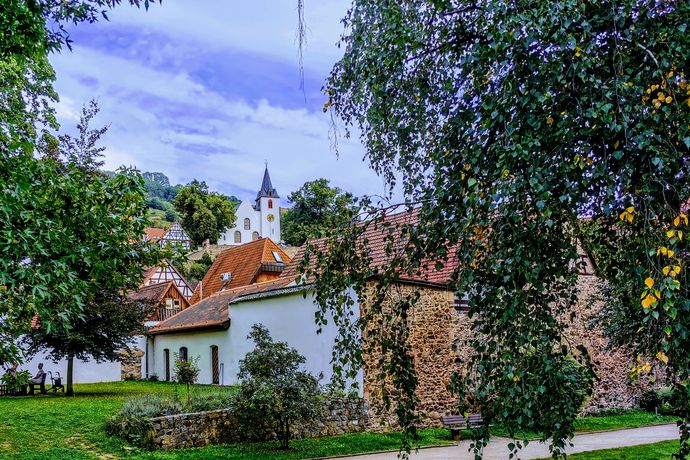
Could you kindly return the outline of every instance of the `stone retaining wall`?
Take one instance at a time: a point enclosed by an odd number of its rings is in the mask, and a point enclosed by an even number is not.
[[[167,449],[196,447],[240,441],[240,434],[237,428],[236,420],[229,409],[225,409],[160,417],[151,419],[152,430],[151,435],[151,445],[157,449]],[[293,438],[306,438],[328,436],[364,431],[369,425],[368,407],[362,399],[353,400],[332,400],[325,403],[323,418],[312,426],[296,426],[293,431]]]

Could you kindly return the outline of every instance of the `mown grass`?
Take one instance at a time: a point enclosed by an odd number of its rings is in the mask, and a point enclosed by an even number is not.
[[[107,436],[104,430],[105,420],[119,410],[125,399],[142,394],[177,395],[182,399],[186,398],[186,388],[170,383],[132,382],[115,382],[97,384],[75,385],[76,396],[69,398],[61,394],[20,397],[0,397],[0,459],[43,459],[68,460],[123,458],[148,459],[209,459],[222,458],[254,460],[275,459],[283,460],[346,455],[398,449],[402,443],[398,433],[360,433],[327,438],[292,441],[290,451],[279,451],[276,443],[238,444],[162,452],[147,452],[131,447],[119,438]],[[604,417],[589,417],[577,420],[578,431],[594,431],[608,429],[636,427],[675,421],[674,417],[659,417],[639,411]],[[415,447],[451,444],[449,431],[444,429],[421,430],[421,438],[415,443]],[[191,390],[197,395],[235,391],[232,387],[197,386]],[[581,457],[586,458],[667,458],[653,456],[633,457]],[[672,447],[662,446],[663,455],[674,451]],[[496,428],[493,433],[500,436],[501,430]]]
[[[642,427],[676,422],[679,417],[664,415],[655,415],[654,413],[638,410],[631,410],[622,412],[614,415],[590,416],[579,418],[575,421],[575,428],[576,432],[589,432]],[[507,430],[499,426],[491,429],[492,435],[499,436],[508,436]],[[538,435],[534,433],[526,433],[519,438],[533,440],[539,439]],[[469,436],[469,432],[463,434]]]
[[[629,460],[633,459],[638,460],[670,460],[672,454],[678,451],[679,445],[679,441],[665,441],[657,443],[623,448],[600,450],[569,455],[568,458],[575,460]]]

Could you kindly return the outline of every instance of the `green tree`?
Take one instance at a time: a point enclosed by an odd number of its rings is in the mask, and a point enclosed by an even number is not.
[[[389,231],[390,265],[376,270],[382,297],[401,276],[457,258],[462,269],[455,272],[456,288],[469,296],[474,352],[452,385],[464,401],[474,400],[484,414],[484,428],[474,431],[477,455],[490,435],[490,424],[507,425],[511,435],[532,431],[551,441],[553,457],[563,456],[579,406],[558,393],[545,392],[540,382],[565,373],[573,355],[584,369],[589,367],[586,349],[574,350],[563,334],[575,302],[581,215],[619,222],[602,228],[613,237],[622,232],[617,265],[632,281],[621,285],[629,311],[619,310],[619,315],[634,315],[644,327],[636,333],[647,346],[644,356],[669,370],[670,379],[681,383],[690,380],[690,311],[685,244],[687,239],[683,205],[690,197],[690,108],[688,92],[690,3],[679,2],[557,0],[548,2],[456,1],[413,0],[396,2],[354,1],[344,20],[343,55],[328,79],[326,110],[333,110],[348,127],[356,127],[367,149],[366,160],[392,187],[399,181],[407,209],[413,209],[418,223]],[[330,239],[329,254],[311,257],[320,307],[338,312],[347,286],[360,294],[373,270],[352,250],[364,248],[357,238],[366,226],[387,224],[373,218]],[[413,434],[416,379],[403,327],[396,334],[373,326],[373,334],[392,354],[382,373],[396,383],[395,401],[402,428]],[[416,299],[404,298],[394,306],[401,325]],[[681,426],[682,452],[688,449],[688,417]],[[654,331],[664,331],[659,342],[652,339]],[[576,379],[563,379],[559,385],[571,386]],[[371,217],[381,216],[381,210],[371,209]],[[367,323],[367,314],[355,327]]]
[[[56,203],[69,199],[65,195],[82,187],[78,170],[65,173],[60,164],[38,157],[35,152],[54,153],[55,139],[45,135],[47,129],[57,129],[52,103],[58,99],[53,87],[54,72],[48,61],[48,53],[58,50],[65,44],[69,45],[70,39],[64,27],[65,23],[95,22],[120,0],[62,1],[56,0],[40,1],[8,0],[0,8],[0,27],[3,32],[0,49],[0,283],[3,287],[0,315],[4,318],[0,325],[0,361],[9,362],[17,360],[19,352],[12,337],[28,330],[34,313],[40,313],[45,328],[61,327],[80,315],[84,306],[83,288],[73,264],[65,263],[79,253],[66,254],[64,250],[73,234],[74,212],[56,209]],[[131,5],[148,7],[149,1],[129,0]],[[31,263],[39,259],[44,263]]]
[[[253,326],[248,338],[254,341],[256,348],[240,360],[238,377],[241,381],[233,407],[240,429],[248,438],[271,439],[275,435],[279,441],[281,448],[288,449],[291,435],[291,428],[295,423],[308,424],[316,420],[322,411],[321,395],[317,379],[309,373],[299,370],[300,366],[305,363],[305,358],[284,342],[274,342],[266,328],[261,324]]]
[[[298,190],[289,194],[289,201],[294,205],[282,217],[282,235],[285,243],[296,246],[301,246],[309,239],[324,236],[327,232],[351,221],[354,217],[356,206],[356,200],[352,194],[343,191],[337,187],[330,187],[328,180],[323,178],[307,182]]]
[[[206,182],[194,180],[179,191],[175,200],[175,208],[181,219],[181,224],[187,231],[194,244],[198,246],[202,244],[204,240],[209,239],[212,243],[216,243],[222,231],[227,227],[232,226],[235,220],[235,208],[228,197],[214,192],[209,192]]]
[[[190,385],[194,384],[196,381],[200,372],[198,364],[198,358],[184,359],[179,358],[178,354],[175,354],[174,367],[173,369],[174,373],[174,380],[175,382],[186,386],[187,398],[187,404],[191,404],[190,389]]]

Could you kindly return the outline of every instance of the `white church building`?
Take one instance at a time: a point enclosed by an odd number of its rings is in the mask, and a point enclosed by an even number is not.
[[[257,240],[264,237],[269,238],[279,245],[281,241],[280,222],[280,198],[276,190],[272,185],[269,173],[266,166],[261,187],[257,194],[254,205],[245,199],[236,210],[236,220],[234,226],[226,229],[220,236],[217,244],[226,245],[238,245]]]

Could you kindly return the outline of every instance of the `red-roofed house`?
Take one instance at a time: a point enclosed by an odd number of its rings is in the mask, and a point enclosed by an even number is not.
[[[227,249],[220,253],[202,280],[196,288],[190,300],[192,304],[217,292],[271,280],[278,278],[291,259],[284,251],[269,238],[261,238],[249,243]]]
[[[328,380],[332,375],[331,359],[338,328],[332,318],[318,332],[314,318],[316,310],[311,282],[300,277],[296,268],[303,261],[304,251],[300,250],[276,279],[233,288],[228,285],[204,297],[186,310],[160,323],[151,329],[149,349],[153,350],[149,370],[168,380],[175,354],[199,358],[199,383],[235,384],[237,380],[239,362],[254,346],[246,337],[254,324],[260,323],[267,327],[275,340],[285,341],[306,357],[305,369]],[[439,417],[457,412],[457,403],[446,388],[458,361],[472,353],[467,341],[460,340],[459,350],[453,348],[455,339],[472,338],[471,318],[467,315],[467,306],[454,289],[454,273],[460,268],[456,260],[452,257],[422,270],[400,274],[400,282],[387,293],[387,299],[414,294],[419,298],[408,314],[408,338],[414,359],[418,380],[419,413],[428,425],[440,424]],[[595,266],[584,252],[582,256],[586,264],[580,275],[578,285],[577,320],[573,322],[569,336],[572,341],[588,348],[599,378],[588,406],[592,409],[632,407],[639,392],[627,385],[628,357],[622,350],[606,350],[604,335],[590,327],[589,318],[602,305],[597,303],[598,281],[593,272]],[[373,268],[385,267],[390,261],[385,250],[387,227],[371,225],[364,233],[363,240],[369,241],[365,248]],[[380,365],[376,356],[364,356],[364,368],[360,369],[356,380],[362,396],[371,401],[379,392],[377,379]],[[370,307],[369,292],[378,286],[373,277],[362,298],[353,298],[354,304],[347,312],[353,321]],[[385,217],[384,223],[414,224],[414,213],[402,213]],[[367,340],[367,331],[360,331],[363,340]],[[390,300],[385,300],[383,308],[390,308]]]

